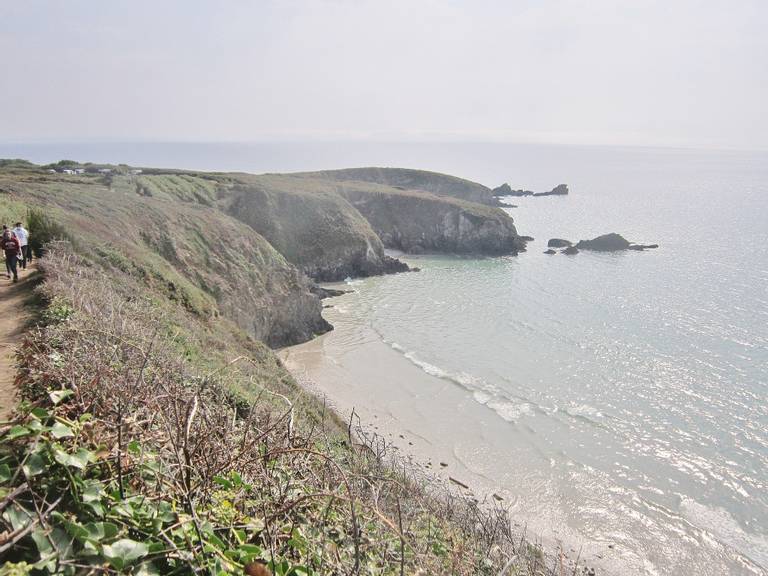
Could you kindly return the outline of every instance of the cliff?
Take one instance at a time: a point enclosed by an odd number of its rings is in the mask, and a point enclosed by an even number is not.
[[[66,178],[56,175],[10,175],[0,173],[0,194],[23,205],[39,207],[54,215],[68,233],[76,237],[90,258],[109,268],[118,269],[142,280],[148,291],[178,302],[199,316],[213,319],[224,315],[253,337],[273,347],[304,341],[331,328],[321,316],[321,303],[310,291],[310,282],[267,241],[250,227],[209,206],[137,194],[134,182],[122,177],[113,178],[112,187],[91,176]]]
[[[283,176],[258,176],[238,175],[225,197],[219,202],[219,206],[230,215],[247,224],[264,236],[280,252],[307,275],[318,281],[337,281],[349,277],[366,276],[406,270],[406,266],[384,255],[384,245],[364,217],[342,196],[336,193],[335,187],[324,182],[314,182]]]
[[[425,193],[390,191],[386,192],[355,189],[342,192],[369,222],[386,246],[410,253],[437,252],[468,254],[513,254],[525,249],[525,244],[518,235],[512,219],[500,209]]]
[[[330,328],[321,317],[321,307],[311,281],[332,281],[408,270],[406,265],[386,255],[384,246],[415,253],[424,251],[473,254],[514,254],[525,248],[510,217],[502,210],[465,199],[491,199],[490,189],[460,178],[415,170],[393,169],[357,169],[289,175],[198,172],[154,169],[135,171],[126,166],[112,167],[110,173],[100,173],[87,164],[84,174],[64,174],[30,164],[6,164],[0,167],[0,190],[20,206],[33,205],[55,213],[58,220],[90,247],[90,256],[142,278],[145,285],[204,317],[226,317],[253,337],[274,347],[304,341]]]

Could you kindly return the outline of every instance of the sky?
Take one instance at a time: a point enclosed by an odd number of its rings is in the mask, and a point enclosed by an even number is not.
[[[551,142],[555,143],[768,149],[768,0],[229,0],[0,0],[0,142],[61,141],[234,141],[311,140]]]

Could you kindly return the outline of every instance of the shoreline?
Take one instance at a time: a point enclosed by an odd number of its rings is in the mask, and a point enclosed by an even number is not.
[[[586,541],[562,523],[552,509],[537,518],[526,495],[510,488],[525,481],[526,471],[518,470],[507,477],[494,477],[473,459],[479,453],[490,459],[497,457],[491,439],[499,437],[498,429],[510,424],[500,419],[458,384],[428,373],[397,350],[397,345],[388,344],[367,325],[350,325],[343,317],[344,302],[353,292],[327,299],[324,315],[334,326],[334,330],[301,344],[280,349],[277,355],[302,388],[320,398],[347,423],[355,413],[362,429],[383,439],[426,479],[442,482],[448,490],[490,505],[496,505],[507,510],[514,530],[528,541],[541,547],[546,557],[560,556],[565,562],[578,560],[585,574],[619,574],[624,561],[616,555],[612,544]],[[362,365],[367,376],[358,379],[347,369],[355,366],[355,373]],[[323,287],[349,289],[350,285],[334,283]],[[343,341],[343,353],[336,349],[338,341]]]

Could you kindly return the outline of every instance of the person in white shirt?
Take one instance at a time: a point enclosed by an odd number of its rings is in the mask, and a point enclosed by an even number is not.
[[[14,226],[13,232],[18,240],[21,247],[21,258],[20,263],[22,269],[26,269],[27,262],[32,262],[32,256],[28,240],[29,240],[29,232],[23,227],[21,222],[16,222]]]

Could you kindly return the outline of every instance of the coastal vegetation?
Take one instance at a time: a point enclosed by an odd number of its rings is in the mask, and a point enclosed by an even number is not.
[[[0,574],[281,574],[576,574],[577,566],[560,555],[548,555],[513,529],[506,510],[495,501],[479,502],[468,492],[424,476],[382,440],[369,434],[354,418],[345,422],[297,384],[269,348],[307,340],[328,329],[313,280],[349,273],[375,274],[404,268],[386,255],[378,230],[350,200],[356,194],[388,194],[384,183],[332,181],[293,176],[257,176],[115,169],[107,182],[100,173],[61,174],[26,163],[0,164],[0,198],[5,218],[22,216],[38,239],[43,281],[38,288],[38,320],[18,352],[19,404],[13,420],[0,426]],[[472,226],[503,220],[494,209],[420,191],[395,190],[393,200],[445,206],[468,215]],[[496,233],[515,238],[512,220]]]

